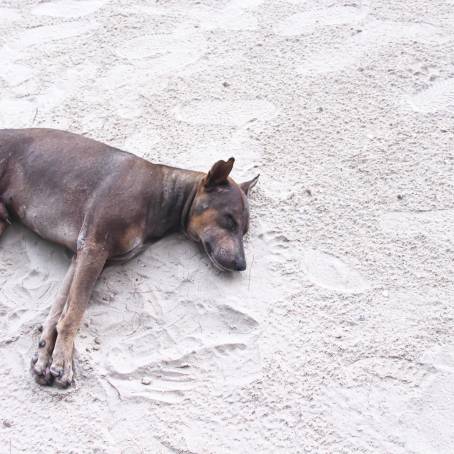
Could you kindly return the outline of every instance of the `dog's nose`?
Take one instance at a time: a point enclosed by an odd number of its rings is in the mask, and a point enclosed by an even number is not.
[[[244,257],[237,257],[234,262],[234,267],[236,271],[244,271],[246,268],[246,262]]]

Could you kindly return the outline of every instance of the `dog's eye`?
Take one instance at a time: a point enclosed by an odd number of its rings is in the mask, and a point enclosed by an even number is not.
[[[222,223],[223,227],[227,229],[227,230],[234,231],[236,230],[238,225],[237,224],[236,220],[230,215],[227,215],[223,217]]]

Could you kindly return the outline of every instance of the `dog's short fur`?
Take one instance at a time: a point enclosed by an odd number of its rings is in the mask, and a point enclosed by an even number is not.
[[[200,242],[214,265],[222,270],[243,271],[246,267],[243,245],[243,236],[248,229],[249,217],[247,194],[259,177],[238,186],[229,176],[235,159],[216,162],[207,174],[154,164],[128,153],[76,134],[50,129],[26,129],[22,130],[0,130],[0,236],[12,221],[19,221],[43,238],[62,245],[75,253],[59,294],[44,324],[37,352],[32,359],[32,371],[40,384],[56,383],[60,387],[67,387],[73,379],[72,362],[74,340],[94,286],[106,263],[119,260],[127,260],[138,254],[146,244],[171,232],[182,231],[195,241]]]

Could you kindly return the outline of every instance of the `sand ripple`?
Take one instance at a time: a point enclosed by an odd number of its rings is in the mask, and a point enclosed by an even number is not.
[[[207,44],[205,39],[202,34],[195,32],[184,34],[181,29],[177,29],[173,34],[161,34],[141,36],[125,42],[121,47],[117,48],[118,55],[127,59],[136,64],[140,64],[141,61],[145,61],[149,70],[154,73],[159,74],[165,74],[185,67],[197,61],[207,50]]]

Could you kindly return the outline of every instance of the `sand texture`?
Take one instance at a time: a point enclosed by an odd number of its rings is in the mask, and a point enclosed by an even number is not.
[[[162,163],[207,171],[215,160],[236,156],[233,177],[240,181],[262,174],[251,196],[251,228],[246,240],[248,268],[243,274],[220,274],[198,248],[179,235],[163,239],[128,264],[106,268],[97,286],[76,343],[76,384],[67,391],[37,386],[29,373],[29,362],[38,340],[37,326],[44,320],[70,261],[66,253],[17,225],[7,230],[0,243],[0,453],[197,454],[272,454],[333,453],[452,454],[454,443],[454,3],[447,0],[368,1],[310,0],[50,0],[0,0],[0,127],[52,127],[81,133]]]

